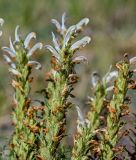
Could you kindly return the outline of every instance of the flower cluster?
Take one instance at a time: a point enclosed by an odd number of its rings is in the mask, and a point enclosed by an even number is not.
[[[105,99],[107,94],[109,93],[107,92],[113,91],[114,86],[113,83],[117,77],[118,75],[118,71],[111,71],[111,67],[112,69],[111,65],[109,70],[103,78],[101,78],[99,74],[97,72],[93,72],[91,76],[91,81],[92,87],[95,93],[94,92],[95,96],[100,90],[98,90],[98,86],[102,85],[101,86],[103,89],[101,91],[103,95],[104,93],[103,102],[107,99]],[[91,117],[90,115],[91,119],[90,121],[88,119],[84,119],[80,109],[79,107],[76,107],[78,115],[78,122],[77,120],[78,124],[77,130],[80,134],[79,129],[79,124],[81,127],[85,127],[86,122],[88,127],[89,127],[89,126],[91,122],[89,122],[92,120],[92,115]],[[98,101],[95,98],[97,97],[88,97],[90,101],[91,104],[89,105],[93,106],[94,105],[95,107],[95,101]],[[98,117],[101,111],[102,107],[102,106],[99,108]],[[93,112],[96,112],[96,108],[95,111]],[[102,104],[103,106],[103,103]]]
[[[58,41],[55,36],[53,32],[52,31],[52,36],[54,48],[52,46],[48,45],[46,45],[46,48],[52,52],[53,56],[55,56],[56,59],[58,63],[61,63],[63,59],[64,55],[65,57],[64,53],[68,51],[71,56],[79,49],[85,46],[90,42],[91,38],[87,36],[78,41],[73,44],[71,44],[72,40],[75,39],[78,34],[78,33],[82,31],[83,27],[87,25],[89,21],[89,19],[87,18],[82,19],[80,22],[75,25],[70,26],[67,30],[64,21],[65,23],[65,12],[62,17],[62,25],[60,25],[58,21],[54,19],[52,19],[52,23],[54,23],[56,27],[58,32],[62,35],[62,41],[64,42],[59,44]],[[86,57],[82,56],[78,56],[72,60],[74,64],[75,63],[78,63],[83,62],[87,60]]]
[[[15,30],[15,39],[13,43],[12,44],[11,36],[9,39],[10,45],[9,49],[8,47],[2,47],[2,49],[8,54],[4,54],[4,57],[7,62],[10,66],[9,71],[14,75],[18,77],[21,77],[22,73],[19,72],[17,68],[19,63],[24,63],[24,65],[32,67],[32,66],[36,66],[36,69],[40,69],[41,68],[41,64],[39,62],[35,61],[31,61],[30,58],[37,50],[42,48],[42,43],[38,43],[31,47],[30,46],[31,41],[36,38],[36,34],[33,32],[29,33],[23,42],[22,38],[21,40],[18,31],[19,30],[19,26],[17,26]]]

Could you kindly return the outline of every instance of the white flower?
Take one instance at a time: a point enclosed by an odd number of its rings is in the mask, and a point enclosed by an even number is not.
[[[60,45],[58,43],[54,33],[52,31],[52,34],[53,44],[55,48],[58,53],[60,52]]]
[[[113,72],[109,72],[104,79],[106,83],[108,83],[112,81],[113,79],[117,78],[118,74],[118,71],[111,71]]]
[[[2,18],[0,18],[0,25],[2,26],[4,23],[4,19]]]
[[[83,62],[86,63],[84,62],[88,62],[86,57],[82,56],[78,56],[74,58],[73,58],[72,62],[76,64]]]
[[[10,48],[11,50],[14,54],[15,56],[16,52],[12,42],[11,37],[9,39],[10,44]]]
[[[93,87],[94,89],[100,81],[100,76],[97,72],[93,72],[91,76],[91,83]]]
[[[22,76],[20,72],[17,70],[13,68],[9,68],[9,72],[10,72],[14,75],[18,77],[21,77]]]
[[[114,70],[115,71],[111,71],[112,67],[111,65],[109,68],[109,70],[103,78],[102,80],[103,84],[105,84],[107,88],[106,89],[107,92],[113,91],[114,87],[112,83],[113,83],[118,76],[118,71]],[[111,84],[111,86],[110,86],[107,84]]]
[[[84,118],[82,112],[78,106],[76,106],[76,109],[78,114],[77,125],[77,129],[78,133],[82,133],[82,128],[87,127],[91,126],[90,125],[90,121],[89,120]]]
[[[16,67],[16,66],[12,61],[7,55],[3,55],[3,56],[5,60],[11,67],[15,69]]]
[[[78,124],[84,125],[85,123],[85,121],[82,113],[79,107],[77,105],[76,108],[78,115]]]
[[[70,48],[70,50],[75,51],[81,48],[86,46],[91,40],[91,38],[87,36],[78,41],[73,44]]]
[[[35,52],[38,48],[39,49],[41,50],[43,46],[42,43],[37,43],[31,48],[29,48],[29,45],[32,39],[35,38],[36,38],[36,34],[34,32],[30,32],[32,33],[29,33],[24,41],[24,50],[27,49],[29,50],[26,50],[26,53],[28,58],[32,56]],[[21,41],[18,31],[19,33],[19,26],[17,26],[15,30],[15,39],[14,43],[12,43],[11,38],[10,36],[9,40],[10,44],[10,48],[6,47],[2,47],[3,50],[9,54],[9,56],[13,58],[16,57],[16,52],[14,46],[16,42],[20,42],[20,39]]]
[[[71,26],[70,26],[66,32],[65,36],[64,37],[64,41],[63,44],[64,42],[63,48],[65,48],[67,46],[71,39],[73,34],[75,33],[76,27],[75,25]]]
[[[78,31],[83,30],[81,29],[85,26],[89,23],[89,19],[87,18],[83,18],[81,21],[76,24],[76,31]]]
[[[6,47],[2,47],[2,50],[6,52],[11,58],[15,58],[16,57],[16,53],[10,48]]]
[[[56,19],[52,19],[51,21],[56,27],[58,31],[59,32],[63,35],[65,33],[66,29],[65,24],[65,20],[66,14],[64,12],[62,16],[62,20],[61,25]]]
[[[118,71],[111,71],[112,66],[110,66],[109,70],[103,78],[101,79],[98,73],[97,72],[93,72],[91,76],[91,82],[94,89],[99,83],[104,87],[106,92],[109,92],[113,90],[114,88],[113,84],[114,80],[118,77]]]
[[[134,57],[129,60],[131,65],[136,65],[136,57]]]
[[[106,88],[106,92],[108,92],[113,91],[114,87],[115,86],[110,86]]]
[[[34,32],[30,32],[32,33],[29,33],[24,41],[24,44],[25,48],[29,48],[29,45],[31,41],[33,38],[36,39],[36,33]]]
[[[43,44],[39,42],[40,43],[36,43],[28,52],[27,56],[28,58],[32,56],[36,51],[36,50],[40,49],[41,50],[43,46]]]
[[[45,47],[55,56],[59,61],[60,57],[60,56],[58,52],[50,45],[46,45]]]
[[[20,40],[19,32],[19,28],[20,28],[18,24],[15,29],[15,42],[19,42]]]
[[[66,15],[65,11],[62,16],[62,23],[61,28],[64,33],[66,30],[65,21]]]
[[[4,19],[0,18],[0,25],[2,26],[4,23]],[[0,38],[2,35],[2,31],[0,31]]]
[[[35,61],[28,61],[28,66],[32,66],[30,67],[35,66],[36,66],[35,69],[39,69],[38,70],[42,68],[41,64],[39,62]]]
[[[9,64],[11,68],[9,68],[9,71],[14,75],[18,77],[22,76],[21,75],[21,73],[17,70],[16,63],[18,63],[18,58],[19,58],[22,56],[18,54],[22,54],[23,57],[25,52],[27,60],[25,65],[33,67],[33,66],[37,66],[34,68],[39,69],[41,68],[41,64],[38,62],[34,61],[30,61],[30,57],[38,50],[36,49],[42,49],[42,43],[37,43],[31,48],[30,49],[29,45],[31,41],[31,40],[36,38],[36,34],[33,32],[29,33],[26,37],[24,41],[21,38],[19,34],[19,26],[17,26],[15,30],[15,40],[13,44],[10,36],[9,40],[10,46],[11,47],[2,47],[2,48],[7,54],[8,55],[4,54],[4,58],[8,64]],[[16,47],[16,42],[17,44],[17,45],[21,45],[21,49],[23,47],[23,49],[23,53],[18,53],[18,50],[17,52],[15,45]],[[22,45],[22,40],[23,42],[23,46]]]

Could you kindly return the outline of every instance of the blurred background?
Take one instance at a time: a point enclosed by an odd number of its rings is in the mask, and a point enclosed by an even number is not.
[[[77,23],[81,18],[87,17],[90,19],[90,23],[86,28],[83,35],[87,35],[91,36],[92,40],[90,44],[77,54],[85,55],[88,59],[89,62],[88,65],[84,65],[76,66],[76,70],[80,76],[80,80],[76,87],[75,91],[76,99],[74,103],[82,108],[83,112],[86,112],[86,108],[85,101],[87,100],[87,96],[91,94],[90,83],[89,84],[91,71],[99,71],[101,75],[105,74],[109,68],[112,63],[113,65],[122,58],[123,54],[127,52],[130,56],[136,55],[136,0],[92,0],[88,1],[82,0],[35,0],[31,1],[27,0],[0,0],[0,17],[4,18],[5,22],[4,26],[2,28],[3,32],[3,36],[0,40],[0,46],[9,46],[9,36],[11,36],[14,41],[14,32],[16,25],[20,25],[22,37],[26,38],[25,37],[29,32],[33,31],[37,33],[37,41],[41,41],[45,44],[51,44],[51,31],[55,29],[51,22],[52,17],[61,21],[61,16],[64,11],[67,15],[67,26]],[[11,133],[11,124],[10,115],[12,108],[12,104],[13,90],[10,84],[11,77],[8,72],[8,66],[3,59],[2,52],[1,50],[0,63],[0,142],[6,142],[6,140]],[[34,58],[39,60],[43,64],[43,69],[39,72],[33,71],[34,77],[34,81],[33,85],[32,94],[35,98],[36,94],[36,91],[43,88],[47,85],[44,79],[45,78],[45,74],[50,68],[50,55],[47,51],[43,49],[42,52],[38,53]],[[70,111],[73,116],[77,114],[74,109]],[[135,100],[135,94],[133,94],[132,103],[133,104]],[[72,124],[70,128],[75,127]]]

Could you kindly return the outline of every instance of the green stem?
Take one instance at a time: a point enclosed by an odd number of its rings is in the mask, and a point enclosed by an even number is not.
[[[17,80],[12,80],[18,85],[14,86],[15,88],[15,97],[16,105],[12,115],[13,122],[15,125],[15,130],[10,143],[11,149],[10,159],[13,160],[17,159],[20,160],[32,160],[34,156],[34,152],[33,152],[35,137],[34,133],[31,131],[30,126],[34,125],[34,120],[32,119],[28,116],[29,100],[30,86],[29,81],[29,77],[31,73],[31,68],[27,66],[27,60],[26,63],[22,63],[22,61],[21,61],[24,57],[23,58],[24,53],[22,52],[17,54],[20,56],[16,57],[18,59],[17,70],[21,73],[21,77],[17,78],[15,79]]]

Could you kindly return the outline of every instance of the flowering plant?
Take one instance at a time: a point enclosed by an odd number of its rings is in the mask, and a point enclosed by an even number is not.
[[[88,104],[90,108],[86,116],[83,115],[81,109],[75,104],[71,102],[69,98],[75,98],[72,92],[74,89],[75,85],[78,81],[79,77],[75,70],[75,65],[85,62],[87,62],[87,58],[83,56],[78,56],[75,52],[86,46],[92,40],[88,35],[75,42],[75,40],[89,22],[89,18],[84,18],[76,24],[67,28],[65,24],[65,12],[62,16],[62,20],[61,25],[56,19],[52,19],[52,23],[55,25],[58,35],[56,36],[52,31],[52,40],[53,46],[49,45],[45,45],[45,48],[52,53],[51,64],[51,70],[47,73],[46,78],[48,85],[40,92],[44,93],[44,101],[38,100],[39,105],[32,105],[30,95],[31,86],[33,78],[31,76],[33,68],[37,69],[41,69],[41,64],[38,62],[31,59],[34,54],[37,50],[41,50],[43,48],[43,44],[39,42],[32,46],[31,44],[33,39],[36,39],[36,34],[33,32],[29,33],[25,39],[21,39],[19,32],[19,26],[16,27],[15,32],[15,40],[12,42],[11,38],[9,38],[10,47],[2,47],[4,53],[3,55],[5,60],[10,66],[9,71],[12,75],[11,83],[14,89],[14,94],[13,98],[14,106],[12,114],[12,119],[14,126],[14,132],[9,143],[9,147],[10,153],[8,159],[15,160],[58,160],[62,159],[83,160],[95,159],[108,160],[119,159],[123,157],[125,153],[129,159],[135,157],[135,151],[131,152],[127,147],[121,144],[120,139],[127,135],[130,139],[135,150],[136,147],[136,143],[134,139],[136,137],[135,128],[130,130],[127,134],[123,133],[122,128],[126,128],[123,117],[131,114],[130,112],[129,105],[130,101],[127,95],[128,90],[136,90],[136,83],[133,75],[135,74],[136,70],[133,69],[136,63],[136,57],[130,58],[125,53],[123,60],[116,64],[116,69],[112,71],[112,66],[103,78],[97,72],[93,72],[91,76],[91,84],[93,96],[89,98]],[[76,108],[78,117],[77,120],[77,130],[73,140],[74,143],[70,150],[70,153],[67,153],[67,145],[64,145],[62,140],[66,136],[67,112],[71,107]],[[0,19],[0,24],[3,24],[3,19]],[[0,31],[0,36],[3,34]],[[131,136],[133,133],[133,139]]]

